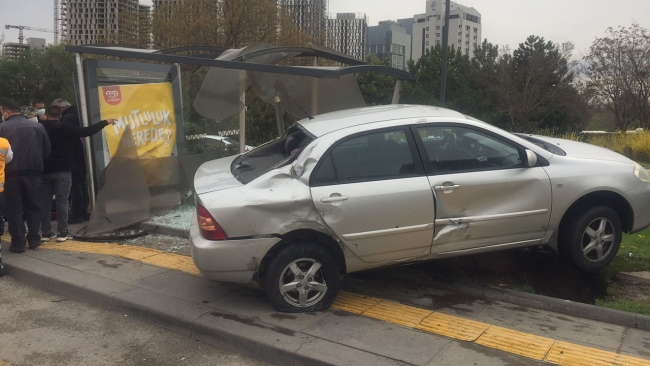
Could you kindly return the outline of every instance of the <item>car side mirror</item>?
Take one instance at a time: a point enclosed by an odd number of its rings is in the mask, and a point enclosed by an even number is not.
[[[537,165],[537,154],[534,152],[530,150],[526,149],[525,152],[526,152],[527,164],[528,167],[533,167]]]

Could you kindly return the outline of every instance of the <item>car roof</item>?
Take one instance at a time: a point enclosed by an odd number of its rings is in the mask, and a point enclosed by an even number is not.
[[[452,110],[438,107],[429,106],[413,105],[394,104],[392,105],[387,105],[350,109],[328,113],[316,116],[312,119],[304,119],[297,122],[301,125],[309,132],[318,137],[343,128],[376,122],[394,120],[418,118],[437,117],[462,118],[467,119],[465,115]],[[397,126],[402,123],[396,123]]]

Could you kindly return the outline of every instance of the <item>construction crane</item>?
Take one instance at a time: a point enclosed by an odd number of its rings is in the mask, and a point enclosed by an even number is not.
[[[5,29],[9,29],[13,28],[19,30],[19,35],[18,40],[19,38],[19,44],[23,44],[24,37],[23,30],[39,31],[44,32],[55,33],[55,31],[48,29],[25,26],[7,25],[6,24]]]

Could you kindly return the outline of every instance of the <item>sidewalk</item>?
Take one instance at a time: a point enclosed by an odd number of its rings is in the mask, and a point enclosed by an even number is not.
[[[410,306],[378,298],[343,291],[331,310],[317,313],[293,314],[276,313],[270,306],[263,292],[238,286],[211,282],[200,277],[190,258],[146,248],[70,241],[62,244],[47,244],[44,249],[18,254],[8,252],[8,245],[3,242],[3,261],[7,273],[17,279],[48,290],[123,313],[199,340],[274,364],[335,365],[502,365],[506,364],[535,365],[547,364],[580,365],[612,364],[650,365],[650,332],[494,301],[471,298],[449,298],[447,302],[437,301],[436,308]],[[429,295],[441,299],[449,294],[438,293]]]

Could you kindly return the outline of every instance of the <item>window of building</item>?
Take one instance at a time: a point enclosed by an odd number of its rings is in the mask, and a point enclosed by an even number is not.
[[[426,38],[429,38],[429,34],[426,34]]]
[[[440,30],[441,27],[440,26],[436,26],[436,29],[439,30]]]
[[[426,31],[429,31],[429,27],[426,27]]]
[[[458,19],[460,18],[459,14],[452,14],[454,15],[450,15],[449,18],[450,19]]]
[[[426,45],[429,45],[429,41],[426,41]]]
[[[436,37],[440,37],[440,33],[436,33]]]

